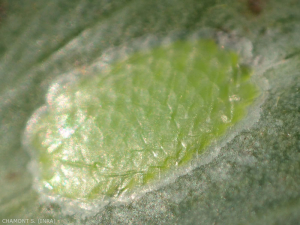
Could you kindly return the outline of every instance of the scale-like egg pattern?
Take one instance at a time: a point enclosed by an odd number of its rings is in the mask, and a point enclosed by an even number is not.
[[[239,58],[236,53],[221,49],[212,40],[199,40],[195,41],[177,41],[171,44],[136,53],[120,62],[113,63],[108,70],[99,75],[81,79],[71,85],[55,83],[51,86],[48,93],[46,110],[38,116],[30,132],[30,144],[36,153],[39,170],[39,183],[51,193],[70,198],[93,199],[102,196],[110,196],[114,197],[155,180],[168,171],[177,169],[204,151],[209,144],[245,115],[247,106],[252,103],[259,93],[258,89],[250,80],[250,70],[239,65]]]

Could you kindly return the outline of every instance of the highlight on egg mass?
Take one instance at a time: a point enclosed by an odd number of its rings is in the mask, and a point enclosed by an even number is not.
[[[168,176],[190,166],[192,161],[202,160],[201,156],[206,154],[210,146],[221,138],[247,115],[249,106],[255,102],[261,92],[259,87],[251,79],[252,69],[240,63],[240,57],[236,52],[220,47],[211,39],[186,40],[180,39],[166,44],[161,44],[145,50],[136,51],[122,59],[112,62],[107,69],[95,75],[73,79],[61,79],[50,86],[46,98],[46,104],[37,110],[28,122],[25,133],[25,144],[32,157],[30,165],[35,181],[35,186],[38,191],[46,196],[67,200],[88,203],[98,199],[117,199],[163,182]]]

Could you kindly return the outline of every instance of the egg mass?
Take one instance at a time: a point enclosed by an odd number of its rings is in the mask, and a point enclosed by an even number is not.
[[[186,41],[180,40],[167,45],[158,46],[148,50],[134,53],[125,59],[111,64],[109,69],[96,76],[81,78],[69,85],[56,82],[49,88],[46,105],[34,114],[27,127],[29,143],[38,165],[38,183],[52,194],[72,199],[96,199],[100,196],[115,197],[154,182],[159,182],[161,175],[179,168],[203,153],[207,147],[246,115],[248,106],[253,103],[260,91],[250,79],[251,70],[239,64],[239,54],[221,48],[211,40]]]

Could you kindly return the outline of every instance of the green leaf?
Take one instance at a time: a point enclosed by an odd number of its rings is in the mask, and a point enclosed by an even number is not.
[[[278,0],[270,1],[257,0],[241,1],[181,0],[161,1],[126,1],[54,0],[50,1],[16,0],[1,0],[0,5],[0,176],[0,217],[2,224],[7,219],[33,219],[37,223],[39,219],[55,219],[56,223],[69,224],[175,224],[201,224],[295,224],[299,219],[300,198],[299,187],[299,125],[299,97],[300,2],[294,0],[282,1]],[[264,93],[265,101],[261,107],[260,118],[252,127],[232,135],[231,141],[222,145],[219,155],[207,164],[200,165],[187,175],[183,175],[163,187],[148,193],[142,197],[123,204],[112,204],[96,210],[97,214],[89,215],[85,218],[79,213],[65,209],[56,203],[44,203],[33,187],[34,177],[26,170],[31,158],[22,143],[25,127],[33,112],[45,102],[44,98],[50,85],[58,78],[63,77],[76,71],[83,76],[90,73],[89,68],[101,69],[97,63],[104,52],[113,47],[124,46],[128,43],[151,36],[159,40],[179,31],[188,34],[207,29],[212,29],[216,38],[223,37],[218,43],[238,43],[243,37],[252,43],[248,50],[244,44],[238,49],[240,55],[251,53],[251,63],[255,75],[264,77],[268,79],[270,90]],[[253,10],[253,3],[258,3],[259,10]],[[228,35],[219,35],[224,32]]]

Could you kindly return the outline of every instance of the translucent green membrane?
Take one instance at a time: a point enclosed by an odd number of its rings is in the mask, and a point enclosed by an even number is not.
[[[116,197],[135,188],[144,186],[150,182],[159,182],[159,177],[169,171],[178,169],[204,151],[208,145],[245,116],[247,107],[259,94],[258,88],[250,81],[250,70],[239,65],[239,58],[236,53],[221,49],[211,40],[199,40],[197,41],[178,41],[166,46],[156,47],[151,50],[134,54],[123,61],[112,64],[110,70],[96,76],[82,79],[71,85],[56,83],[49,89],[47,100],[47,109],[37,117],[30,131],[30,146],[34,149],[39,167],[39,181],[41,186],[52,194],[73,199],[94,199],[100,196]]]

